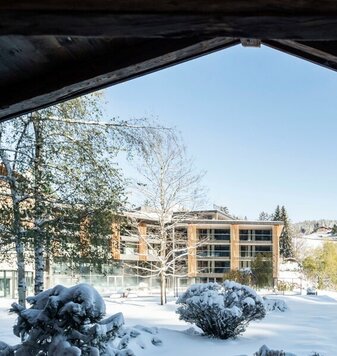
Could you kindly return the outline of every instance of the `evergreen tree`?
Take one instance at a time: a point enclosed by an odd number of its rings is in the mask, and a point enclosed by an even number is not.
[[[280,237],[280,255],[284,257],[285,258],[293,257],[292,235],[291,232],[290,224],[289,220],[288,215],[284,206],[282,206],[280,214],[280,220],[284,222],[284,227],[282,233]]]
[[[258,253],[255,258],[252,262],[251,266],[252,274],[254,278],[256,286],[260,288],[262,288],[268,286],[272,286],[273,280],[273,276],[272,257],[271,255],[267,253],[263,254],[264,253]]]
[[[335,235],[337,234],[337,226],[335,223],[332,228],[332,234]]]
[[[279,205],[278,204],[273,215],[273,219],[271,220],[275,221],[279,221],[283,220],[281,218],[281,210]]]

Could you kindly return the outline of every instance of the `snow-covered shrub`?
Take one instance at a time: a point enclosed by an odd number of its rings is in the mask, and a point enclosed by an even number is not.
[[[258,351],[254,353],[254,356],[296,356],[295,354],[291,353],[285,352],[282,350],[273,350],[269,349],[266,345],[263,345]]]
[[[18,316],[16,324],[13,329],[15,335],[22,338],[22,344],[12,347],[0,342],[0,355],[14,355],[15,349],[15,356],[46,355],[91,355],[131,356],[135,354],[128,347],[130,340],[139,336],[142,331],[136,328],[127,328],[123,326],[124,320],[122,313],[118,313],[102,320],[105,313],[105,304],[102,298],[94,288],[86,284],[79,284],[69,288],[59,285],[27,299],[31,306],[28,310],[17,303],[13,303],[11,311],[15,312]],[[152,345],[160,345],[160,340],[156,337],[151,335]]]
[[[200,328],[207,335],[223,339],[233,337],[245,331],[247,326],[250,321],[264,318],[266,314],[263,299],[257,295],[255,291],[249,287],[235,282],[226,280],[223,284],[212,283],[202,284],[195,284],[189,287],[186,292],[181,295],[176,302],[181,305],[177,308],[177,312],[180,316],[180,319],[194,324]]]
[[[263,299],[266,311],[279,311],[283,312],[287,310],[288,308],[284,300],[278,299],[271,299],[264,297]]]

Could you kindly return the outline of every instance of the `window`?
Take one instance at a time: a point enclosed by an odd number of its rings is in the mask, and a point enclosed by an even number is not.
[[[214,273],[224,273],[229,271],[230,269],[230,262],[228,261],[215,261],[214,264]]]
[[[251,229],[253,230],[240,230],[239,234],[240,240],[241,241],[272,241],[272,231],[271,229],[267,230],[255,230]]]
[[[214,239],[217,240],[226,241],[230,241],[230,230],[228,229],[215,229],[214,232]]]
[[[272,231],[270,230],[255,230],[255,240],[258,241],[272,241]]]
[[[208,273],[210,272],[210,268],[209,267],[210,261],[198,261],[198,273]]]
[[[214,245],[213,248],[213,256],[216,257],[230,257],[230,246],[218,245]]]
[[[138,243],[130,242],[122,242],[121,245],[121,253],[124,254],[130,255],[134,255],[138,253]]]
[[[230,245],[203,245],[197,248],[197,256],[200,257],[215,257],[213,258],[220,257],[229,258],[230,256]]]
[[[198,273],[224,273],[229,271],[230,269],[230,261],[198,261]]]
[[[251,267],[251,261],[240,261],[240,269],[249,268]]]
[[[207,239],[221,241],[230,241],[230,229],[199,229],[198,232],[199,240]]]
[[[243,258],[255,258],[258,254],[262,254],[265,256],[271,255],[272,253],[272,247],[271,245],[267,246],[261,246],[257,245],[253,246],[250,245],[246,246],[240,246],[240,257]]]

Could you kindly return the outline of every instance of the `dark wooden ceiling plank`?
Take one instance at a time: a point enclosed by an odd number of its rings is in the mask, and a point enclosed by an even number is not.
[[[330,53],[324,50],[324,42],[317,42],[317,46],[322,48],[318,49],[314,47],[315,43],[312,43],[309,45],[304,42],[289,41],[271,40],[263,40],[262,44],[266,45],[272,48],[311,62],[315,64],[319,65],[332,70],[337,71],[337,57],[336,53]],[[335,43],[337,44],[337,40]]]
[[[60,0],[16,0],[14,1],[4,1],[0,2],[0,10],[13,10],[20,11],[35,10],[64,11],[68,10],[85,11],[99,10],[104,11],[141,13],[148,12],[156,13],[163,12],[175,13],[179,12],[198,13],[217,13],[238,14],[257,13],[261,14],[272,13],[287,15],[299,13],[304,14],[328,14],[336,10],[336,4],[335,0],[304,0],[297,1],[291,0],[209,0],[159,0]]]
[[[316,15],[304,16],[263,16],[259,14],[250,16],[229,16],[218,14],[199,14],[195,15],[167,14],[117,14],[109,12],[44,12],[33,12],[23,13],[0,11],[0,36],[11,35],[38,36],[96,36],[122,38],[182,38],[199,36],[201,40],[219,36],[228,37],[237,37],[268,39],[319,40],[332,40],[337,39],[337,15],[321,16]]]
[[[274,48],[324,66],[336,71],[337,15],[337,0],[254,0],[84,0],[27,0],[0,1],[0,118],[8,118],[135,77],[238,43],[239,40],[229,40],[225,38],[257,39]]]
[[[291,47],[305,53],[308,53],[314,56],[330,62],[337,62],[337,41],[330,41],[334,44],[333,48],[334,52],[330,53],[327,45],[327,41],[319,42],[318,41],[314,42],[303,42],[287,40],[278,40],[277,42],[281,45]],[[331,48],[331,43],[329,43],[329,44]]]
[[[73,66],[69,65],[52,71],[42,77],[27,81],[16,86],[16,90],[12,92],[11,88],[0,88],[1,98],[0,119],[4,120],[50,105],[115,84],[195,58],[239,43],[238,39],[218,38],[198,43],[198,39],[172,40],[158,40],[155,44],[152,39],[136,45],[117,48],[108,56],[104,52],[97,56],[95,64],[91,59],[79,64],[75,61]],[[91,75],[88,79],[88,66],[90,66]]]

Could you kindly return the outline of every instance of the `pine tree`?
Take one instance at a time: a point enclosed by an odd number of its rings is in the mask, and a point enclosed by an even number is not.
[[[263,254],[264,253],[258,253],[253,261],[251,266],[252,272],[253,278],[254,276],[256,286],[260,288],[268,286],[272,286],[273,269],[272,266],[272,257],[271,255],[267,253]]]
[[[273,215],[273,219],[271,220],[276,221],[281,221],[281,210],[279,205],[278,204],[275,210],[275,213]]]
[[[280,237],[280,255],[284,257],[285,258],[293,257],[293,252],[292,239],[290,225],[288,215],[284,206],[282,206],[280,214],[280,220],[282,220],[284,224],[284,227],[282,233]]]

